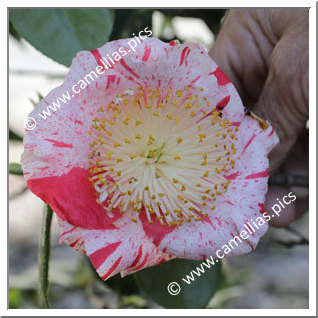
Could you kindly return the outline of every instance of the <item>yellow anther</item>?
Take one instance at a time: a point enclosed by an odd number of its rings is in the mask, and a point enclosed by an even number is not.
[[[206,171],[203,175],[203,177],[208,177],[209,173],[209,171]]]
[[[166,117],[170,120],[174,119],[173,118],[171,114],[167,114]]]
[[[172,178],[173,183],[178,183],[179,182],[176,178]]]
[[[115,147],[119,147],[122,146],[118,143],[116,142],[112,145]]]
[[[142,122],[138,120],[136,120],[135,125],[136,126],[140,125],[141,123],[142,125]]]
[[[177,155],[172,159],[176,160],[180,160],[181,158],[181,157]]]
[[[122,158],[118,158],[117,161],[118,162],[123,162],[123,159]]]
[[[139,133],[137,135],[136,133],[135,139],[141,139],[141,137]]]
[[[174,106],[178,106],[179,105],[176,101],[172,101],[171,104]]]

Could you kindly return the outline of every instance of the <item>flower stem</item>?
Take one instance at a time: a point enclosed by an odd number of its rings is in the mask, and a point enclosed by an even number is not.
[[[38,263],[39,267],[39,302],[40,308],[49,308],[48,295],[49,280],[48,279],[49,268],[50,248],[50,233],[53,210],[46,204],[43,213],[43,217],[40,237],[39,244]]]

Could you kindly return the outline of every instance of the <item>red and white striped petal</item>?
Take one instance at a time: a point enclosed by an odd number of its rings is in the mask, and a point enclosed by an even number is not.
[[[86,254],[84,242],[82,235],[82,233],[83,229],[72,225],[65,221],[57,217],[58,223],[61,229],[61,233],[59,242],[60,244],[63,242],[67,243],[70,247],[74,248],[75,250],[84,254]]]
[[[116,221],[111,228],[103,230],[93,230],[83,231],[83,237],[87,254],[90,259],[92,264],[102,279],[105,280],[122,271],[124,276],[147,267],[166,261],[174,257],[164,253],[155,246],[147,237],[144,232],[140,221],[135,222],[131,222],[131,217],[136,214],[128,210],[122,219]]]

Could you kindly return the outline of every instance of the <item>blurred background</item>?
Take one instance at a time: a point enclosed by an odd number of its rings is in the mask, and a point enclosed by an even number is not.
[[[261,241],[256,251],[248,255],[227,259],[218,275],[223,279],[203,307],[210,308],[308,308],[308,244],[303,244],[308,234],[308,213],[287,228],[281,229],[271,228]],[[39,28],[37,24],[35,10],[10,10],[9,67],[9,162],[19,163],[23,149],[24,121],[40,98],[62,83],[68,71],[69,61],[62,58],[60,53],[41,49],[56,33],[62,30],[49,29],[52,34],[40,35],[36,33]],[[160,308],[169,306],[159,297],[153,296],[142,282],[143,278],[132,275],[122,279],[117,275],[105,283],[98,278],[86,258],[64,244],[58,245],[60,231],[53,216],[51,246],[50,274],[49,272],[51,308]],[[37,292],[38,282],[38,244],[44,203],[29,191],[22,175],[9,174],[9,298],[10,308],[38,308]],[[88,42],[86,49],[93,49],[110,40],[130,37],[147,26],[153,31],[153,35],[166,42],[178,38],[182,43],[193,42],[199,43],[208,50],[212,46],[227,10],[164,9],[160,10],[130,9],[117,9],[115,10],[101,10],[105,21],[106,39],[100,38],[92,48]],[[55,21],[52,12],[41,12],[48,15],[47,21]],[[211,279],[210,284],[214,284],[213,278],[207,275],[204,280]],[[78,25],[85,13],[78,16]],[[93,15],[90,24],[97,20]],[[58,11],[56,10],[36,10],[40,11]],[[70,59],[74,54],[70,51]]]

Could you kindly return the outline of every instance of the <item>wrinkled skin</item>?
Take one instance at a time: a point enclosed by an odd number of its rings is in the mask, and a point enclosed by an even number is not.
[[[308,74],[308,41],[308,23],[309,13],[308,9],[236,9],[229,11],[216,41],[210,52],[211,56],[232,81],[241,96],[243,103],[258,115],[270,121],[274,126],[280,138],[280,144],[270,153],[270,172],[276,172],[279,168],[282,173],[300,174],[308,174],[308,131],[305,127],[309,115],[308,94],[309,79]],[[298,195],[294,205],[287,206],[280,218],[272,219],[272,226],[286,226],[298,217],[308,209],[308,191],[295,192],[300,189],[290,189],[280,186],[270,186],[266,199],[266,208],[269,209],[276,202],[276,198],[280,198],[288,192],[292,190]]]

